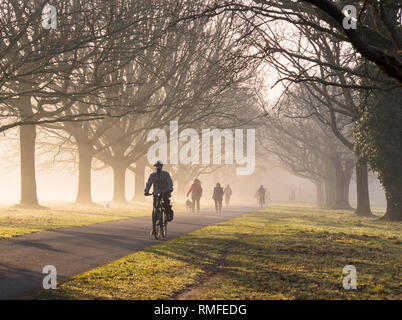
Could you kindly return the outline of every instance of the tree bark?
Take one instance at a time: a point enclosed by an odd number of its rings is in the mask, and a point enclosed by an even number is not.
[[[402,221],[402,177],[396,175],[394,178],[388,177],[387,181],[384,181],[383,184],[385,191],[386,198],[387,202],[387,207],[386,212],[383,218],[384,220],[393,221]]]
[[[356,177],[357,199],[357,205],[356,214],[359,216],[373,216],[370,206],[369,194],[368,181],[368,172],[367,163],[359,163],[359,161],[356,165]]]
[[[91,189],[91,167],[93,155],[90,147],[83,143],[77,141],[79,157],[79,177],[77,197],[75,202],[76,204],[87,205],[93,204],[92,200]]]
[[[116,165],[112,167],[114,175],[114,185],[113,202],[120,203],[125,203],[127,202],[125,192],[126,192],[125,187],[125,183],[126,167],[125,167],[121,165]]]
[[[20,206],[30,208],[34,208],[39,207],[38,199],[37,194],[37,189],[35,171],[35,152],[36,130],[36,125],[27,125],[25,126],[20,126],[20,159],[21,181],[21,195]]]
[[[331,207],[331,209],[344,210],[353,210],[350,204],[349,199],[349,191],[350,183],[352,175],[352,169],[348,167],[348,164],[345,165],[345,170],[340,162],[335,165],[335,184],[336,188],[335,193],[335,199],[334,203]]]

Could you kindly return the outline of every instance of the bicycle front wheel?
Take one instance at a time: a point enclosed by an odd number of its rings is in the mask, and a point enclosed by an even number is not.
[[[162,213],[160,209],[160,207],[158,211],[157,209],[157,213],[156,218],[157,216],[155,223],[155,231],[154,235],[156,240],[159,240],[161,236],[162,231],[161,225],[162,217]]]
[[[165,212],[163,213],[163,217],[161,225],[161,229],[163,238],[166,238],[167,234],[167,224],[168,224],[167,220],[167,216]]]

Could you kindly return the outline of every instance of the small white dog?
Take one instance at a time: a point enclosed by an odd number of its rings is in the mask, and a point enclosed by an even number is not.
[[[193,204],[191,200],[187,199],[186,203],[185,201],[186,208],[186,212],[192,211],[192,208]]]

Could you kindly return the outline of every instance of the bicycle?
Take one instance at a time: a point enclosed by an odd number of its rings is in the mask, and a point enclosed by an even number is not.
[[[163,195],[160,193],[154,193],[146,195],[153,195],[154,197],[152,217],[153,222],[153,226],[154,236],[156,240],[159,240],[161,237],[166,238],[167,234],[167,228],[168,220],[167,215],[164,204]]]

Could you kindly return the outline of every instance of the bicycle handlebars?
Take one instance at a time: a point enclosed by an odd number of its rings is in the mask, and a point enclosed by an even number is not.
[[[171,192],[160,193],[156,193],[152,192],[153,193],[145,193],[145,196],[151,196],[151,195],[155,196],[159,195],[162,196],[166,194],[170,196],[171,194]]]

